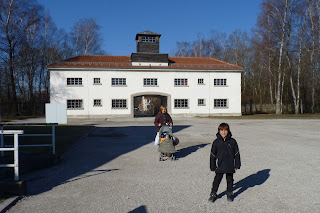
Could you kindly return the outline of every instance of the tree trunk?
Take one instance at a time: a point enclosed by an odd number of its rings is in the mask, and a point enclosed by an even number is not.
[[[312,13],[312,4],[309,4],[309,9],[308,7],[309,13],[311,26],[312,38],[312,49],[310,57],[310,61],[312,66],[312,83],[311,81],[312,91],[311,96],[312,102],[311,107],[311,111],[312,115],[314,113],[315,99],[315,64],[314,60],[315,46],[315,29],[313,17],[315,14]]]
[[[276,102],[276,114],[282,114],[282,100],[281,95],[282,97],[281,90],[281,85],[283,84],[282,79],[283,74],[282,73],[282,59],[284,43],[286,32],[286,24],[287,14],[288,4],[288,0],[285,1],[285,5],[284,16],[282,22],[282,32],[280,44],[279,56],[278,73],[277,87]]]
[[[292,80],[292,74],[290,77],[290,84],[292,89],[293,99],[294,97],[294,102],[295,114],[299,114],[300,98],[300,81],[301,63],[302,48],[303,34],[303,30],[301,26],[301,35],[299,49],[298,67],[297,68],[297,86],[296,84],[297,95],[294,94],[296,94],[294,90],[294,86]]]
[[[273,93],[272,84],[272,78],[273,76],[271,68],[271,56],[269,52],[268,61],[268,66],[269,76],[270,74],[269,79],[269,84],[270,100],[270,104],[273,105],[274,105]]]
[[[9,46],[9,63],[10,79],[11,83],[12,95],[13,101],[14,111],[16,115],[19,115],[18,104],[16,89],[16,83],[14,65],[14,55],[11,43],[10,41]]]

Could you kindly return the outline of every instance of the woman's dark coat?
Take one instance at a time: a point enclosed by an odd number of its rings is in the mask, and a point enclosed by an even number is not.
[[[161,127],[162,126],[166,125],[167,122],[168,124],[171,123],[173,124],[171,116],[167,113],[160,113],[162,112],[158,113],[156,117],[155,118],[154,123],[157,128],[158,133]],[[161,126],[158,125],[161,124]]]
[[[217,173],[234,173],[236,169],[240,169],[241,165],[239,149],[236,140],[231,137],[232,135],[230,131],[224,140],[221,135],[217,132],[217,139],[213,141],[210,157],[210,167],[211,171],[215,171]]]

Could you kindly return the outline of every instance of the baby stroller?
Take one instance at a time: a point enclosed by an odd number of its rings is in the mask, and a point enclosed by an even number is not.
[[[167,125],[163,126],[162,126],[159,131],[160,144],[159,145],[158,150],[160,153],[159,161],[164,161],[169,159],[171,160],[175,160],[175,154],[176,150],[175,147],[179,142],[178,138],[175,138],[172,133],[172,127]]]

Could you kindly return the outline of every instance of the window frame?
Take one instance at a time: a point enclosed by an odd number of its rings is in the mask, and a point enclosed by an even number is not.
[[[101,80],[101,78],[93,78],[93,84],[96,85],[102,85]],[[98,80],[98,82],[95,81]]]
[[[229,108],[229,103],[228,99],[220,98],[216,98],[218,99],[214,99],[214,103],[213,105],[215,109],[224,109]]]
[[[111,109],[128,109],[127,100],[128,99],[111,99]],[[120,105],[120,106],[114,106],[114,104],[116,104]],[[125,104],[125,106],[122,106],[121,105],[123,105],[123,101]],[[120,103],[115,103],[113,102],[117,102],[116,101]]]
[[[218,79],[214,79],[214,86],[227,86],[227,79],[225,78],[216,78]]]
[[[146,43],[156,43],[156,37],[152,36],[142,36],[141,42]]]
[[[177,87],[186,87],[190,86],[188,84],[188,78],[175,78],[174,81],[174,86]]]
[[[150,87],[154,86],[158,86],[158,79],[156,78],[143,78],[143,86],[149,87],[152,86]],[[149,80],[149,83],[151,84],[146,84],[148,80]]]
[[[174,99],[174,108],[177,109],[189,109],[189,99]],[[179,105],[181,106],[178,106]]]
[[[199,85],[204,85],[204,79],[202,78],[198,78],[198,86]],[[200,82],[199,81],[201,81],[202,79],[202,83]]]
[[[82,78],[78,78],[77,76],[77,78],[71,77],[72,78],[67,78],[67,86],[83,86],[82,82]]]
[[[67,110],[84,110],[83,103],[83,99],[67,99]],[[70,106],[75,105],[77,104],[80,106],[78,107],[70,107],[68,106],[72,105]],[[68,103],[70,102],[80,102],[78,103]]]
[[[206,103],[204,98],[200,98],[196,99],[198,100],[198,106],[206,106]],[[199,101],[201,101],[202,99],[203,103],[199,103]]]
[[[111,86],[127,86],[126,82],[126,78],[111,78]]]
[[[102,99],[93,99],[93,107],[102,107]],[[97,101],[101,103],[98,104],[94,103]]]

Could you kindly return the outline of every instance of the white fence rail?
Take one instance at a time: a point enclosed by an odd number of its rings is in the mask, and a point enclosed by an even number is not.
[[[52,146],[52,153],[54,156],[56,152],[55,147],[55,126],[58,124],[56,123],[1,123],[0,126],[0,131],[2,131],[5,125],[6,126],[45,126],[50,125],[52,128],[52,130],[51,134],[23,134],[19,136],[30,136],[37,137],[50,136],[52,137],[51,144],[42,144],[24,145],[20,145],[20,147],[35,147],[48,146]],[[0,135],[0,148],[6,147],[4,145],[4,135]],[[1,156],[3,156],[3,152],[1,152]],[[10,136],[12,135],[7,135]]]
[[[21,135],[24,133],[23,130],[0,130],[0,134],[1,136],[6,135],[13,135],[14,139],[14,146],[10,148],[4,148],[0,147],[0,151],[13,151],[14,153],[14,163],[12,164],[0,164],[0,167],[13,167],[14,169],[14,180],[17,181],[19,180],[19,145],[18,138],[19,134]]]

